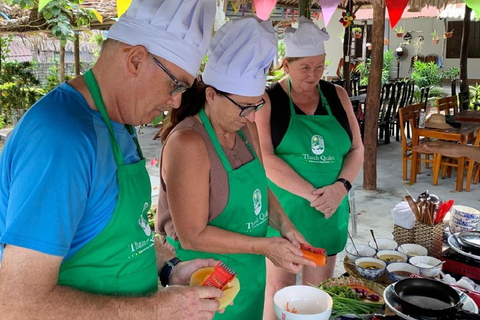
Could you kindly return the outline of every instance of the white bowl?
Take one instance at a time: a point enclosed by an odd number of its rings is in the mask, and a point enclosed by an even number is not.
[[[412,257],[409,262],[414,266],[416,266],[419,270],[421,275],[428,277],[433,277],[437,276],[440,272],[442,268],[442,265],[438,265],[442,262],[438,259],[430,256],[418,256],[416,257]]]
[[[368,244],[371,247],[377,250],[392,250],[396,250],[398,246],[398,243],[395,241],[391,239],[383,238],[377,238],[376,240],[378,244],[378,249],[377,248],[375,242],[372,240],[369,241]]]
[[[461,218],[466,219],[476,220],[478,222],[480,219],[480,211],[474,208],[469,207],[465,206],[455,205],[452,208],[452,214],[457,217]]]
[[[395,282],[410,277],[410,274],[420,274],[420,272],[419,268],[408,263],[390,263],[386,268],[389,277],[392,282]],[[396,272],[405,272],[405,274],[401,274]]]
[[[398,247],[398,251],[403,253],[407,255],[410,258],[416,256],[427,256],[428,254],[428,250],[424,247],[420,245],[416,244],[403,244]]]
[[[275,312],[278,319],[293,320],[328,320],[332,312],[333,302],[332,298],[324,291],[311,286],[297,285],[285,287],[276,292],[273,299]],[[292,313],[293,308],[296,308],[297,313]],[[287,301],[290,312],[286,311],[287,307]]]
[[[381,250],[377,252],[376,256],[383,261],[385,261],[388,266],[390,263],[401,262],[407,262],[408,258],[406,254],[400,252],[395,250]]]
[[[369,280],[376,281],[384,272],[386,267],[386,263],[382,260],[375,258],[360,258],[355,261],[356,271],[363,277]],[[367,264],[373,264],[378,266],[381,268],[375,269],[371,269],[364,266]]]
[[[352,244],[348,244],[345,249],[348,259],[353,262],[359,258],[366,257],[374,257],[376,253],[376,250],[370,247],[370,246],[358,244],[357,243],[356,248],[358,251],[358,256],[356,251]]]

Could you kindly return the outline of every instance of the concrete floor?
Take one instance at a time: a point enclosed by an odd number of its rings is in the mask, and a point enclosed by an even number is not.
[[[397,142],[393,136],[390,144],[386,145],[381,141],[378,146],[377,159],[377,191],[368,191],[363,189],[363,172],[361,171],[353,185],[355,192],[355,198],[356,210],[359,214],[357,224],[357,233],[354,239],[356,243],[366,244],[371,238],[370,229],[374,230],[376,237],[393,238],[393,219],[391,215],[391,209],[407,195],[407,189],[414,197],[426,190],[437,195],[443,200],[454,199],[456,204],[469,206],[480,209],[480,184],[472,185],[471,192],[455,192],[455,177],[440,180],[437,187],[432,185],[431,169],[423,169],[418,176],[416,184],[412,185],[402,179],[401,142]],[[150,164],[151,159],[160,155],[161,141],[152,139],[159,128],[141,127],[139,138],[147,163],[147,169],[151,177],[153,186],[158,186],[159,169]],[[341,262],[337,262],[335,275],[339,276],[345,272]],[[344,253],[340,253],[337,261],[343,261]],[[158,200],[154,195],[153,204]],[[158,192],[157,188],[154,193]]]

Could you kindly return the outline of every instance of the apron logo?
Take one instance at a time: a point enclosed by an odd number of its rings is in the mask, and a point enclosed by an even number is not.
[[[261,211],[262,207],[262,195],[260,190],[258,189],[256,189],[253,194],[253,200],[255,216],[256,215],[258,216]]]
[[[311,139],[311,148],[312,152],[316,155],[322,155],[325,150],[324,138],[319,135],[313,135]]]
[[[150,236],[152,232],[152,231],[147,220],[144,219],[143,215],[141,215],[138,221],[138,222],[140,226],[143,230],[145,232],[146,236]]]

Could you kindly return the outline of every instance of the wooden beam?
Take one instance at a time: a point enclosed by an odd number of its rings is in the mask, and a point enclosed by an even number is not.
[[[465,87],[468,92],[468,58],[469,42],[471,15],[472,9],[465,4],[465,14],[463,22],[463,26],[462,39],[460,53],[460,78],[462,82],[462,85],[460,89],[462,92]],[[464,105],[462,103],[462,108]]]
[[[304,17],[310,18],[310,0],[299,0],[299,17],[302,16],[306,16]]]
[[[363,188],[367,190],[376,190],[377,186],[377,173],[376,169],[377,157],[378,116],[380,103],[381,85],[383,61],[383,43],[385,23],[385,3],[383,3],[374,6],[373,17],[371,65],[368,83],[365,111],[364,134],[364,163]],[[386,134],[389,134],[388,129]]]
[[[77,32],[75,33],[74,50],[74,60],[75,76],[79,76],[80,74],[80,56],[79,33]]]
[[[59,69],[59,75],[60,83],[64,82],[65,80],[65,46],[62,44],[61,43],[60,50]]]

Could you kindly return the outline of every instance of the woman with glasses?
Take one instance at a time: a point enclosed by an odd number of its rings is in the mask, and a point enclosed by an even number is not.
[[[326,249],[328,256],[326,266],[318,268],[305,267],[302,271],[302,284],[318,284],[323,280],[333,277],[337,253],[342,251],[346,243],[349,214],[347,194],[362,165],[363,159],[363,148],[359,130],[348,95],[342,88],[321,80],[325,64],[325,52],[324,41],[328,39],[328,34],[305,17],[300,17],[298,29],[286,28],[284,37],[286,57],[282,63],[287,76],[267,89],[266,104],[256,117],[265,166],[271,189],[277,197],[286,213],[299,231],[313,246]],[[295,277],[267,261],[268,282],[266,292],[265,320],[276,319],[273,308],[272,297],[277,290],[296,283]],[[278,236],[277,230],[269,229],[268,236]]]
[[[214,258],[223,261],[237,273],[241,288],[232,306],[227,307],[224,314],[218,314],[214,319],[261,319],[266,279],[265,255],[276,265],[292,273],[297,273],[301,265],[315,266],[303,257],[298,245],[306,241],[295,229],[267,187],[267,178],[261,162],[259,144],[254,123],[255,114],[265,103],[262,97],[265,91],[266,73],[276,52],[276,39],[270,21],[260,22],[253,16],[228,22],[213,36],[210,46],[209,57],[202,80],[198,78],[193,87],[185,92],[181,108],[172,111],[169,122],[163,133],[164,146],[161,157],[161,183],[156,228],[182,261],[202,257]],[[265,238],[268,224],[274,227],[282,237]]]

